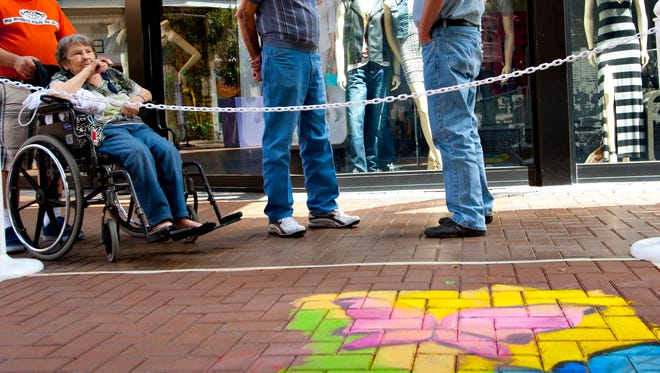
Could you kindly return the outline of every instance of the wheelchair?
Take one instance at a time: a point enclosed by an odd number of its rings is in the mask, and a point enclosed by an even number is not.
[[[36,111],[32,123],[35,132],[19,149],[9,171],[7,183],[7,207],[11,223],[19,239],[31,254],[43,260],[55,260],[66,254],[74,244],[81,230],[85,207],[92,205],[103,205],[101,239],[108,261],[115,262],[119,255],[119,230],[131,236],[145,237],[151,228],[135,194],[130,175],[108,155],[96,153],[94,143],[97,135],[90,115],[76,111],[69,101],[52,96],[41,96],[42,103]],[[237,222],[243,217],[240,211],[222,217],[205,173],[198,162],[182,162],[188,214],[192,220],[198,220],[197,212],[202,194],[205,194],[215,213],[218,223],[215,229]],[[45,235],[43,220],[47,216],[56,229]],[[167,129],[162,129],[158,123],[150,126],[160,134],[167,137]],[[196,236],[185,238],[189,242],[195,242]],[[176,146],[176,136],[171,132]]]

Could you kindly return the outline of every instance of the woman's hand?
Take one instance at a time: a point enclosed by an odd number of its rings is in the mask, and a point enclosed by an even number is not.
[[[130,98],[128,102],[122,106],[120,113],[125,116],[134,116],[139,114],[140,107],[131,103],[135,103],[145,103],[144,102],[143,98],[139,95]]]
[[[98,58],[93,61],[83,69],[83,70],[87,71],[88,77],[90,77],[95,74],[100,74],[105,72],[108,71],[108,67],[109,67],[108,63],[103,60],[107,60],[108,59],[104,57],[102,58]]]
[[[105,64],[105,66],[102,66],[102,70],[98,72],[106,72],[109,67],[114,65],[111,59],[108,58],[104,56],[100,56],[96,58],[98,59],[98,60]]]
[[[87,77],[87,79],[91,78],[94,74],[99,74],[106,71],[108,67],[106,63],[96,59],[86,66],[85,66],[81,72],[81,73],[85,73]]]

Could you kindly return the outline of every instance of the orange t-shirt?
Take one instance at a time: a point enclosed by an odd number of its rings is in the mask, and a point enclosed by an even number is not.
[[[33,56],[45,65],[57,65],[55,56],[58,40],[69,35],[77,32],[55,0],[2,0],[2,6],[0,6],[0,47],[19,56]],[[18,79],[24,79],[14,68],[0,66],[0,76]]]

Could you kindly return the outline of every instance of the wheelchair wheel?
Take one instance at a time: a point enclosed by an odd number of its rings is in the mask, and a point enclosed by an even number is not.
[[[28,251],[40,259],[51,260],[60,258],[72,247],[80,231],[83,219],[84,199],[79,169],[75,159],[67,147],[60,140],[48,135],[37,135],[28,139],[19,150],[9,171],[7,186],[7,203],[10,219],[18,237]],[[46,215],[53,225],[58,215],[64,219],[60,226],[45,232],[43,221]]]
[[[119,255],[119,237],[117,224],[114,220],[110,219],[106,219],[102,227],[102,237],[107,259],[110,263],[115,263]]]
[[[198,221],[198,215],[196,211],[192,206],[188,205],[186,205],[190,220]],[[198,237],[198,236],[194,235],[196,236],[190,236],[185,238],[185,241],[189,243],[194,243]]]

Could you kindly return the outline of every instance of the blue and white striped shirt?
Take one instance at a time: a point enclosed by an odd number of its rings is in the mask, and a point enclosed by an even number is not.
[[[319,35],[319,19],[317,5],[317,0],[249,0],[259,5],[256,14],[256,26],[263,45],[269,45],[279,47],[292,48],[311,52],[317,50]]]

